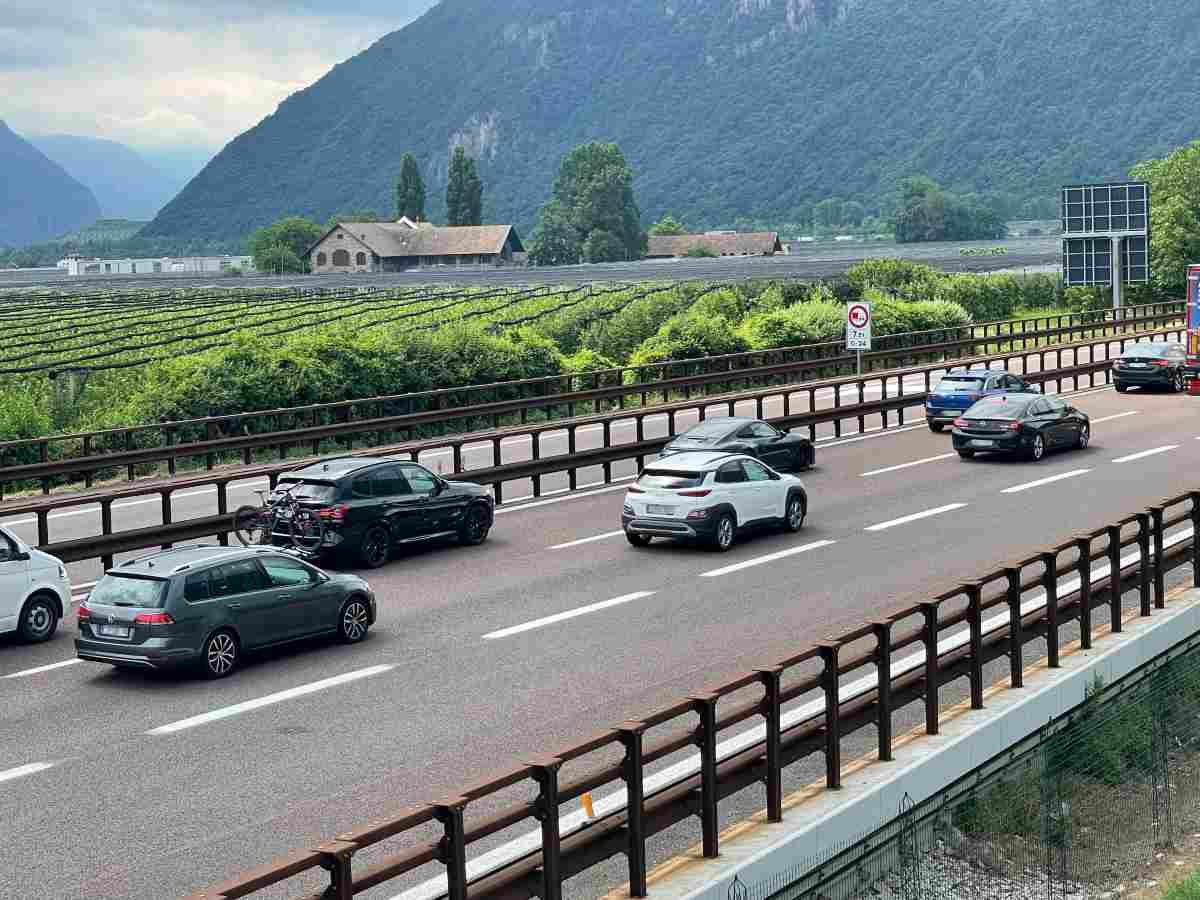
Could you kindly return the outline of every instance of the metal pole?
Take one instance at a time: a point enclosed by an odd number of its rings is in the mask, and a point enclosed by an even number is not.
[[[862,375],[862,362],[863,354],[862,350],[856,351],[857,369],[857,375],[860,376]]]
[[[1111,264],[1113,304],[1114,309],[1122,308],[1123,304],[1122,291],[1122,286],[1123,277],[1121,253],[1122,245],[1122,238],[1113,237],[1111,241],[1112,265]]]

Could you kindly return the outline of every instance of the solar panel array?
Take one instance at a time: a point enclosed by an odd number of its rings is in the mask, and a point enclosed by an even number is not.
[[[1067,186],[1062,189],[1061,216],[1063,233],[1062,262],[1064,283],[1070,286],[1111,284],[1113,269],[1113,238],[1119,240],[1122,282],[1127,283],[1144,283],[1149,281],[1149,185],[1143,182]]]

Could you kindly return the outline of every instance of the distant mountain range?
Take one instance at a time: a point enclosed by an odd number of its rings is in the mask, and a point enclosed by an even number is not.
[[[91,188],[105,217],[138,220],[149,220],[182,189],[188,179],[164,173],[139,153],[124,145],[110,140],[74,135],[46,135],[29,137],[30,142],[77,180]]]
[[[101,208],[94,193],[33,145],[12,131],[4,122],[0,120],[0,247],[20,247],[49,240],[94,222],[101,216]]]
[[[148,235],[206,238],[238,237],[289,213],[322,220],[342,210],[372,208],[390,215],[394,182],[405,151],[416,154],[427,181],[430,218],[442,219],[449,154],[460,143],[480,161],[486,221],[532,226],[564,153],[585,140],[616,141],[634,168],[636,194],[646,223],[669,211],[693,228],[732,226],[741,218],[766,222],[801,222],[811,204],[833,197],[877,206],[905,175],[928,174],[954,193],[983,193],[1013,218],[1043,217],[1064,183],[1123,177],[1134,162],[1199,136],[1193,116],[1200,91],[1200,67],[1183,64],[1179,51],[1200,41],[1195,0],[1157,0],[1139,5],[1100,0],[666,0],[444,0],[426,14],[338,66],[225,147],[146,229]]]

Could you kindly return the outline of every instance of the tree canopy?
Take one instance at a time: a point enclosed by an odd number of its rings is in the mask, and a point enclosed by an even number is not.
[[[426,192],[416,159],[411,153],[406,153],[402,160],[400,175],[396,185],[396,207],[397,219],[406,217],[413,221],[422,221],[425,217],[425,208]]]
[[[562,264],[550,261],[565,255],[595,261],[611,261],[617,259],[640,259],[646,254],[647,240],[640,223],[640,213],[633,195],[633,174],[618,145],[593,142],[576,147],[564,157],[554,184],[551,201],[543,208],[530,250],[532,260],[539,265]]]
[[[689,233],[685,226],[668,213],[661,218],[650,227],[649,234],[655,236],[682,235]]]
[[[932,179],[924,176],[914,176],[902,180],[899,185],[899,202],[892,219],[897,242],[904,243],[955,240],[976,240],[1002,238],[1006,232],[1004,221],[998,213],[973,196],[961,196],[944,192]]]
[[[446,197],[447,213],[447,224],[452,226],[475,225],[482,225],[482,183],[477,173],[475,160],[467,155],[462,145],[457,145],[451,159]]]
[[[308,248],[320,238],[326,229],[304,217],[294,216],[282,219],[269,226],[256,230],[249,242],[249,250],[254,259],[256,268],[261,272],[308,272],[308,263],[305,254]]]
[[[1151,277],[1153,282],[1160,290],[1178,292],[1185,288],[1187,264],[1200,261],[1200,140],[1177,149],[1164,158],[1142,161],[1130,171],[1131,178],[1150,183]]]

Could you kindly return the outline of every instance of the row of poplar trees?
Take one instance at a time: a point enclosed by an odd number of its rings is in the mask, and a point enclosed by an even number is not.
[[[451,158],[446,198],[447,208],[447,224],[451,226],[482,225],[482,183],[477,173],[475,160],[468,156],[461,145],[456,147]],[[400,175],[396,185],[396,204],[397,218],[406,217],[413,221],[423,221],[425,217],[426,190],[415,157],[407,153],[402,160]]]

